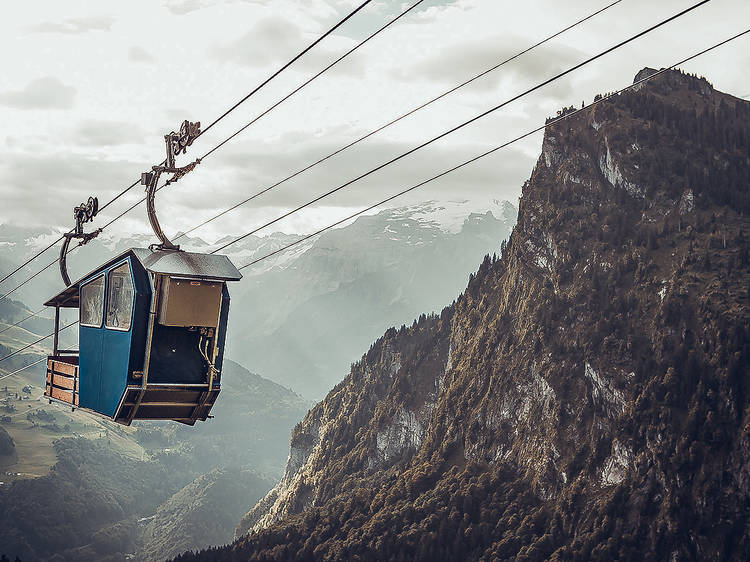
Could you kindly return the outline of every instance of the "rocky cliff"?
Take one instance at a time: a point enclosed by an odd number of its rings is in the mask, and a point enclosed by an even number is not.
[[[294,429],[286,472],[281,482],[243,519],[233,546],[179,558],[183,560],[389,559],[648,560],[743,560],[750,556],[750,410],[749,406],[750,322],[748,288],[750,277],[750,104],[714,90],[706,80],[672,71],[547,129],[539,159],[523,191],[516,228],[498,256],[487,257],[461,296],[438,316],[422,316],[410,326],[387,331],[319,405]]]

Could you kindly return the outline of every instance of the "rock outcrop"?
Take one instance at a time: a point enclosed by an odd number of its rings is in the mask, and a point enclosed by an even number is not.
[[[224,550],[180,557],[184,560],[384,559],[655,560],[743,560],[750,554],[750,372],[750,315],[748,308],[750,269],[750,104],[714,90],[705,80],[673,71],[548,128],[540,157],[523,191],[516,228],[498,256],[487,256],[461,296],[438,316],[422,316],[410,326],[387,331],[338,386],[295,427],[287,471],[279,485],[248,515],[238,531],[239,540]]]

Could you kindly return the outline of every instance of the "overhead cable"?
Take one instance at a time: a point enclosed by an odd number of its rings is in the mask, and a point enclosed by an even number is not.
[[[58,262],[60,258],[56,258],[56,259],[49,263],[41,269],[36,272],[28,278],[11,289],[5,293],[0,297],[0,302],[6,298],[11,294],[25,285]],[[74,249],[73,247],[68,253]]]
[[[7,326],[0,331],[0,335],[1,334],[13,328],[18,326],[27,320],[31,318],[36,316],[45,310],[45,307],[38,310],[29,314],[20,320],[19,320],[13,324]]]
[[[701,1],[658,23],[628,38],[532,87],[456,126],[411,149],[334,188],[258,227],[222,245],[210,253],[214,254],[306,208],[328,197],[402,159],[471,124],[526,96],[596,60],[622,47],[694,10],[711,0],[701,0]]]
[[[265,111],[244,127],[229,137],[232,138],[295,94],[304,87],[359,48],[425,0],[418,1],[344,54]],[[285,69],[311,49],[360,10],[372,0],[367,0],[295,57],[239,101],[222,115],[201,131],[197,138],[218,122],[282,72]],[[26,262],[4,277],[0,283],[48,250],[65,237],[61,236],[46,248],[35,255]],[[102,227],[102,231],[145,201],[145,197],[139,200]],[[122,196],[131,189],[140,183],[140,178],[99,209],[100,212]],[[0,297],[0,301],[28,282],[41,272],[38,272]],[[219,147],[214,147],[206,155],[213,153]],[[228,139],[224,139],[219,146],[225,144]],[[51,264],[43,269],[49,268]]]
[[[295,94],[308,85],[331,68],[339,63],[379,34],[425,1],[426,0],[418,0],[405,10],[389,21],[356,45],[340,56],[317,73],[305,81],[292,91],[258,115],[249,122],[222,141],[207,152],[200,159],[201,161],[206,158],[245,130],[279,105],[290,98]]]
[[[24,267],[33,261],[47,251],[53,247],[59,242],[64,239],[64,236],[60,236],[46,247],[35,254],[22,264],[18,266],[13,270],[9,273],[4,276],[0,281],[2,283]]]
[[[29,364],[14,371],[10,373],[0,376],[0,380],[13,376],[35,365],[47,360],[46,356],[42,358]]]
[[[56,332],[52,332],[23,347],[8,354],[0,358],[0,362],[10,358],[41,342],[48,338],[53,336]],[[79,323],[79,321],[77,320],[69,324],[58,330],[58,333],[70,327]]]
[[[357,13],[373,0],[366,0],[312,43],[270,76],[212,122],[195,137],[198,138],[205,133],[215,125],[261,89],[282,72],[303,56]]]
[[[363,209],[299,239],[276,250],[252,261],[238,268],[242,270],[283,252],[311,238],[372,210],[438,179],[473,163],[545,129],[553,126],[578,114],[583,111],[588,111],[594,106],[622,93],[635,88],[656,77],[698,57],[750,33],[750,28],[682,60],[658,71],[626,87],[597,99],[589,105],[551,120],[545,124],[491,149],[427,179]]]
[[[63,240],[65,236],[61,235],[47,246],[30,257],[23,263],[4,276],[0,281],[1,283],[8,279],[27,265],[55,246],[59,242]],[[99,212],[101,212],[121,197],[131,189],[140,183],[140,178],[120,192],[109,201],[99,208]],[[3,295],[0,299],[1,301],[8,295]],[[73,233],[73,228],[67,232],[69,233]],[[12,293],[15,289],[9,292]]]
[[[624,0],[616,0],[570,25],[500,62],[403,114],[327,155],[293,173],[224,210],[183,233],[176,236],[175,240],[181,238],[210,223],[237,208],[276,188],[290,180],[311,169],[406,118],[494,71],[583,23],[623,1]],[[212,152],[241,132],[244,128],[238,131],[214,148]],[[246,127],[255,122],[251,121]]]

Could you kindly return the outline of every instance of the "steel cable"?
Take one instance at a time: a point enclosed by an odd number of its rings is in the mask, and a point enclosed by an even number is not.
[[[711,0],[701,0],[701,1],[656,24],[626,39],[526,90],[458,125],[409,150],[330,190],[297,207],[226,243],[215,249],[210,253],[214,254],[310,206],[381,170],[386,167],[481,119],[519,99],[524,97],[600,58],[675,20],[709,2]]]
[[[198,229],[279,186],[367,139],[391,126],[451,94],[456,91],[481,78],[570,30],[623,1],[624,0],[616,0],[570,25],[534,44],[457,85],[437,96],[362,136],[273,184],[257,192],[251,196],[237,203],[175,237],[175,241],[188,235]],[[229,137],[222,144],[233,138]],[[233,135],[237,135],[242,129]]]
[[[273,256],[283,252],[307,240],[376,208],[442,177],[471,164],[506,147],[582,112],[590,109],[594,106],[624,92],[634,88],[660,75],[743,36],[750,33],[750,28],[680,61],[658,71],[626,87],[597,99],[589,105],[551,120],[547,123],[496,147],[493,148],[408,188],[350,215],[261,257],[254,260],[238,268],[241,270],[252,266]]]

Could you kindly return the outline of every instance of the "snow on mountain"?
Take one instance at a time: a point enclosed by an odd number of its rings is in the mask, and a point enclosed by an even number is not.
[[[346,373],[349,363],[360,355],[367,343],[389,326],[411,321],[423,311],[439,310],[457,296],[470,272],[475,271],[485,254],[499,251],[500,242],[508,236],[515,222],[516,210],[509,202],[499,201],[434,201],[383,209],[304,241],[303,235],[278,232],[250,236],[221,250],[239,267],[268,256],[290,244],[300,243],[242,270],[245,280],[230,287],[232,298],[232,321],[226,353],[275,381],[294,388],[311,397],[319,398]],[[136,234],[124,237],[107,231],[68,256],[68,272],[74,280],[130,247],[147,247],[156,241],[152,235]],[[57,266],[53,262],[59,251],[56,246],[3,284],[3,289],[11,289],[47,264],[52,266],[13,295],[33,309],[38,308],[44,300],[63,288]],[[38,250],[61,234],[56,230],[0,226],[0,243],[9,248],[24,248],[24,252],[0,249],[0,276]],[[210,252],[235,239],[231,235],[210,244],[198,236],[185,236],[175,241],[186,251]]]
[[[275,263],[262,263],[242,271],[248,279],[233,290],[234,315],[227,350],[229,355],[282,385],[289,386],[311,398],[319,398],[343,377],[350,363],[359,357],[371,340],[388,327],[410,322],[422,312],[440,310],[459,294],[469,274],[477,269],[484,255],[499,251],[501,241],[508,236],[515,222],[516,209],[507,202],[495,202],[484,207],[467,200],[443,202],[431,201],[416,205],[384,209],[375,214],[362,216],[350,223],[299,244],[293,253],[279,254]],[[263,255],[263,251],[255,247],[254,255]]]
[[[512,204],[507,201],[502,201],[495,199],[491,201],[481,200],[457,199],[458,200],[438,201],[432,200],[417,204],[389,209],[381,212],[390,215],[390,220],[398,220],[404,218],[409,218],[425,224],[433,225],[450,234],[458,234],[469,217],[474,214],[485,214],[489,212],[497,219],[505,222],[508,226],[512,226],[516,217],[516,211]]]

